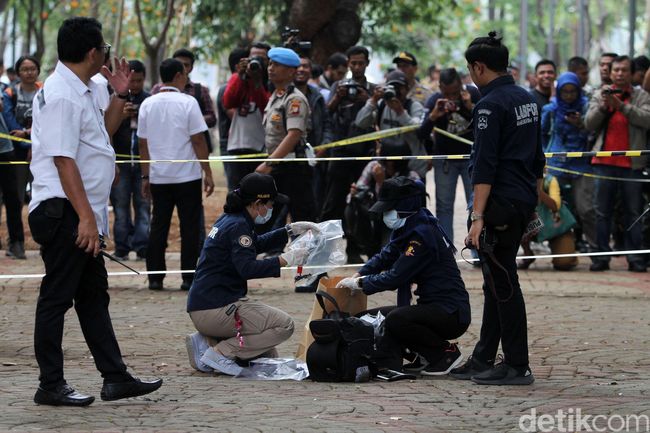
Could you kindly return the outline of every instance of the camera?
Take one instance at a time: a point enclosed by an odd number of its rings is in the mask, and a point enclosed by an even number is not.
[[[397,96],[397,92],[395,87],[394,86],[389,84],[384,87],[384,91],[383,96],[385,100],[390,100],[396,97]]]
[[[264,66],[264,59],[258,56],[257,56],[249,58],[248,67],[252,72],[260,71],[262,70]]]
[[[603,95],[607,95],[622,94],[623,92],[623,90],[622,89],[618,89],[606,88],[607,89],[603,89],[602,93]]]
[[[359,85],[355,80],[351,79],[345,79],[340,82],[339,86],[343,87],[347,89],[347,93],[350,98],[354,98],[356,97],[358,93],[358,89]]]
[[[299,29],[294,29],[285,26],[281,33],[281,37],[283,41],[283,46],[305,55],[308,55],[312,47],[311,42],[307,41],[302,41],[299,37]]]
[[[447,101],[445,104],[445,110],[449,112],[455,112],[459,110],[459,104],[455,101]]]

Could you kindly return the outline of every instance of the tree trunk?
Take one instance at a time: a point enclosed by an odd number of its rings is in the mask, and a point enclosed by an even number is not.
[[[121,43],[122,29],[124,17],[124,10],[125,0],[120,0],[118,8],[118,13],[116,19],[116,26],[113,44],[114,53],[119,56],[121,55]]]
[[[295,0],[290,8],[289,20],[290,26],[300,29],[300,37],[304,40],[310,40],[312,44],[311,58],[315,63],[325,64],[330,55],[338,51],[343,51],[358,42],[361,35],[361,20],[358,15],[360,0]]]
[[[23,46],[21,52],[22,54],[26,54],[30,53],[31,48],[32,36],[34,29],[35,24],[34,19],[34,0],[22,0],[21,5],[26,9],[25,28],[23,35]]]
[[[4,53],[8,42],[8,34],[9,14],[10,10],[6,9],[8,10],[4,10],[2,20],[2,29],[0,35],[0,53]]]
[[[162,30],[158,32],[158,37],[149,39],[143,21],[142,12],[140,4],[140,0],[135,0],[135,10],[140,33],[148,59],[149,72],[147,75],[147,81],[150,86],[158,82],[159,80],[158,64],[161,53],[171,21],[174,15],[174,0],[167,0],[165,12],[166,14]]]
[[[646,0],[645,3],[645,16],[646,28],[644,40],[644,46],[646,47],[650,47],[650,0]],[[646,48],[646,52],[647,50],[649,48]]]

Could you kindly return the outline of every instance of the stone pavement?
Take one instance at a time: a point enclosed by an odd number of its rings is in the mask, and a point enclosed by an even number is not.
[[[126,361],[132,371],[143,377],[162,377],[166,381],[161,390],[149,396],[111,403],[97,401],[86,409],[39,407],[32,402],[38,374],[32,346],[33,317],[39,279],[0,279],[0,336],[0,431],[138,431],[184,432],[207,431],[349,432],[519,431],[519,418],[535,408],[538,414],[556,414],[558,409],[581,408],[584,414],[650,414],[650,321],[647,308],[650,295],[650,275],[617,270],[597,274],[589,273],[585,262],[576,271],[565,273],[553,272],[548,263],[540,262],[520,275],[528,306],[531,365],[538,381],[532,386],[491,388],[445,378],[391,383],[339,384],[247,381],[196,372],[189,367],[184,346],[184,335],[193,329],[185,310],[186,294],[177,290],[181,277],[172,275],[165,280],[168,291],[150,292],[143,277],[111,277],[112,319]],[[280,279],[256,280],[251,283],[251,296],[285,310],[295,318],[297,330],[293,337],[279,348],[282,356],[292,356],[314,298],[307,294],[294,294],[290,287],[291,273],[287,270]],[[64,340],[67,380],[79,389],[98,396],[101,383],[72,311],[67,318]],[[464,355],[470,354],[480,326],[481,297],[480,272],[465,264],[460,265],[471,296],[473,324],[460,341]],[[0,257],[0,274],[37,273],[42,271],[37,251],[30,251],[26,262]],[[369,297],[370,306],[390,303],[394,295],[390,293]],[[169,269],[178,268],[178,254],[169,254]],[[613,269],[626,269],[622,259],[615,259]],[[109,271],[122,271],[118,264],[108,263]],[[129,262],[144,270],[144,262]]]

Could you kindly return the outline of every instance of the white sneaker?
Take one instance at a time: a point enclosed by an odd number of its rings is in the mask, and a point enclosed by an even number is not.
[[[208,350],[207,349],[199,361],[203,363],[219,372],[227,375],[236,376],[241,372],[243,368],[238,365],[235,361],[217,352],[213,348]]]
[[[190,364],[195,370],[203,372],[211,372],[212,368],[201,362],[201,358],[206,351],[210,348],[205,337],[198,332],[187,335],[185,338],[186,347]]]

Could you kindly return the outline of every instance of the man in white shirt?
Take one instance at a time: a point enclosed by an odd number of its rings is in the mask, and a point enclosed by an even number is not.
[[[162,380],[147,382],[132,377],[126,370],[113,329],[108,309],[109,302],[107,274],[101,252],[103,236],[108,235],[108,199],[115,172],[115,156],[109,138],[119,125],[128,90],[129,66],[123,58],[114,74],[102,67],[111,47],[104,42],[100,23],[93,18],[77,17],[65,20],[59,31],[57,39],[59,61],[55,70],[38,93],[33,107],[32,150],[33,195],[29,207],[29,223],[33,238],[40,244],[46,273],[41,285],[36,311],[34,342],[36,358],[40,369],[40,385],[33,400],[38,404],[51,405],[87,406],[94,401],[94,397],[79,393],[66,383],[63,373],[63,352],[61,347],[65,313],[74,304],[83,333],[96,365],[104,380],[101,395],[102,400],[113,400],[146,394],[160,388]],[[97,95],[100,89],[90,78],[102,69],[116,93],[105,113],[100,107]]]
[[[204,189],[207,197],[213,192],[214,184],[208,160],[208,150],[204,135],[207,126],[196,99],[181,92],[187,81],[187,75],[182,63],[175,59],[165,59],[160,66],[160,74],[163,85],[157,94],[145,100],[140,107],[137,132],[142,160],[200,160],[204,162],[154,163],[142,165],[143,196],[152,198],[153,206],[146,262],[148,271],[166,270],[165,253],[172,214],[175,206],[179,215],[181,239],[181,269],[186,270],[195,269],[200,251],[199,239],[201,230],[202,196],[201,188],[203,171]],[[150,290],[163,290],[163,275],[149,275],[149,286]],[[193,273],[183,273],[181,290],[189,290],[193,279]]]

